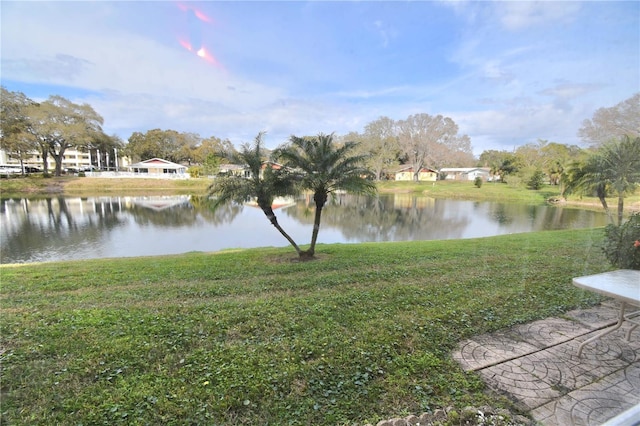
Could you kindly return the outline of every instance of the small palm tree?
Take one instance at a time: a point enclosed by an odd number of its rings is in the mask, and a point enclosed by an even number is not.
[[[617,215],[618,225],[622,225],[624,205],[624,197],[635,190],[640,183],[640,138],[625,137],[620,140],[612,141],[601,148],[583,163],[574,163],[568,172],[566,178],[565,192],[590,195],[595,193],[612,223],[613,219],[609,208],[606,199],[613,191],[618,197],[618,210]]]
[[[320,226],[322,212],[330,194],[340,190],[358,194],[374,194],[376,190],[375,184],[369,179],[371,172],[362,165],[366,156],[353,154],[354,150],[358,144],[354,142],[347,142],[339,148],[334,143],[334,135],[319,134],[318,136],[301,138],[292,135],[289,144],[276,150],[273,154],[275,158],[291,170],[295,171],[294,177],[298,182],[300,189],[312,191],[315,208],[314,224],[310,246],[308,250],[299,253],[301,258],[312,258],[315,253],[315,247]]]
[[[573,193],[577,194],[590,196],[595,194],[600,201],[611,223],[613,223],[613,219],[606,199],[609,189],[604,175],[602,172],[602,158],[595,153],[584,162],[574,162],[570,167],[565,177],[564,191],[562,195],[568,195]]]
[[[296,243],[279,224],[272,207],[275,197],[282,196],[288,196],[297,194],[296,183],[292,175],[287,174],[268,166],[264,167],[262,143],[262,132],[255,139],[252,145],[244,144],[235,161],[246,164],[249,172],[249,177],[239,176],[229,176],[217,178],[209,187],[209,195],[214,197],[213,207],[216,208],[228,202],[243,203],[255,198],[258,205],[270,222],[288,241],[300,256],[302,252]]]
[[[624,197],[629,194],[633,193],[640,183],[640,137],[633,138],[626,136],[617,141],[613,141],[603,146],[601,155],[602,159],[603,172],[607,177],[607,182],[618,197],[618,225],[622,225],[624,202]]]

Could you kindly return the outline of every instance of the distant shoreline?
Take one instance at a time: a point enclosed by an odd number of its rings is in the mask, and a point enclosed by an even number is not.
[[[109,178],[68,176],[48,178],[35,177],[0,179],[0,197],[5,198],[53,196],[53,195],[74,196],[129,195],[156,195],[160,193],[166,195],[206,194],[210,179],[196,178],[182,180],[160,179]],[[594,197],[572,197],[568,199],[561,198],[558,186],[546,186],[536,191],[525,188],[504,184],[487,182],[480,188],[475,187],[472,182],[458,181],[415,182],[382,181],[378,183],[379,193],[414,194],[425,195],[436,198],[465,199],[469,200],[536,203],[546,203],[588,209],[602,209],[600,201]],[[625,198],[624,210],[631,212],[640,211],[640,189],[635,194]],[[607,198],[611,211],[616,211],[617,198]]]

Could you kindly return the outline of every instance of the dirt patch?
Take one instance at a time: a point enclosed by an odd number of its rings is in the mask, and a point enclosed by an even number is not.
[[[287,263],[313,262],[327,259],[330,255],[319,253],[321,254],[316,253],[312,258],[300,258],[297,254],[293,253],[287,254],[270,255],[265,258],[268,262],[276,264]]]
[[[59,194],[64,192],[64,188],[63,184],[59,181],[50,181],[52,182],[48,182],[44,189],[44,191],[48,194]]]

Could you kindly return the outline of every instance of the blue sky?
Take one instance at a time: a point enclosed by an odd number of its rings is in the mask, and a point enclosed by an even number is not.
[[[362,132],[365,125],[383,115],[398,120],[417,113],[449,115],[460,127],[460,133],[469,134],[475,155],[487,149],[507,150],[540,139],[569,144],[580,144],[577,132],[583,120],[591,118],[597,108],[613,106],[640,91],[640,2],[514,1],[343,1],[171,2],[167,1],[109,2],[13,2],[1,1],[1,84],[9,90],[22,92],[36,101],[58,94],[78,103],[89,103],[105,118],[104,131],[127,139],[134,132],[159,128],[226,138],[238,146],[265,130],[267,146],[274,148],[292,135]]]

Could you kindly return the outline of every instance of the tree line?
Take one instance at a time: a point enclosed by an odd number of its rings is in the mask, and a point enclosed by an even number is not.
[[[416,182],[423,167],[436,171],[444,167],[486,167],[496,179],[514,184],[526,183],[535,190],[542,184],[564,185],[569,167],[577,161],[584,162],[608,141],[628,136],[632,138],[640,136],[640,92],[612,107],[598,109],[591,119],[585,119],[578,133],[588,148],[541,139],[521,145],[511,150],[485,150],[477,159],[473,156],[470,137],[459,133],[459,127],[451,117],[418,113],[399,121],[383,116],[365,125],[363,132],[351,132],[335,138],[335,143],[356,142],[355,152],[364,156],[364,166],[371,170],[376,181],[394,177],[393,173],[402,167],[412,168]],[[191,166],[196,173],[211,175],[216,173],[220,163],[231,161],[238,152],[230,141],[213,136],[204,138],[197,134],[172,130],[154,129],[143,132],[136,131],[124,143],[117,135],[107,135],[102,131],[103,119],[89,104],[78,105],[60,96],[51,96],[44,102],[36,103],[20,92],[11,92],[2,87],[1,109],[2,113],[0,147],[21,161],[34,151],[40,152],[46,174],[49,155],[56,161],[55,174],[60,175],[65,151],[72,147],[81,151],[112,152],[116,149],[134,162],[156,157]]]
[[[31,157],[33,152],[38,152],[41,159],[44,174],[48,176],[48,157],[54,158],[55,164],[54,176],[60,176],[63,171],[62,165],[65,153],[68,149],[76,149],[82,152],[94,152],[103,156],[102,164],[109,164],[109,152],[111,161],[115,161],[115,157],[124,155],[136,161],[157,157],[166,159],[177,163],[196,164],[208,171],[215,170],[221,159],[230,158],[235,151],[230,141],[215,137],[203,138],[196,134],[179,132],[172,130],[153,129],[144,133],[134,132],[126,143],[117,135],[107,135],[103,130],[104,119],[88,104],[76,104],[61,96],[54,95],[42,102],[35,102],[20,92],[11,92],[2,86],[0,101],[0,147],[12,157],[18,159],[23,169],[25,160]]]

